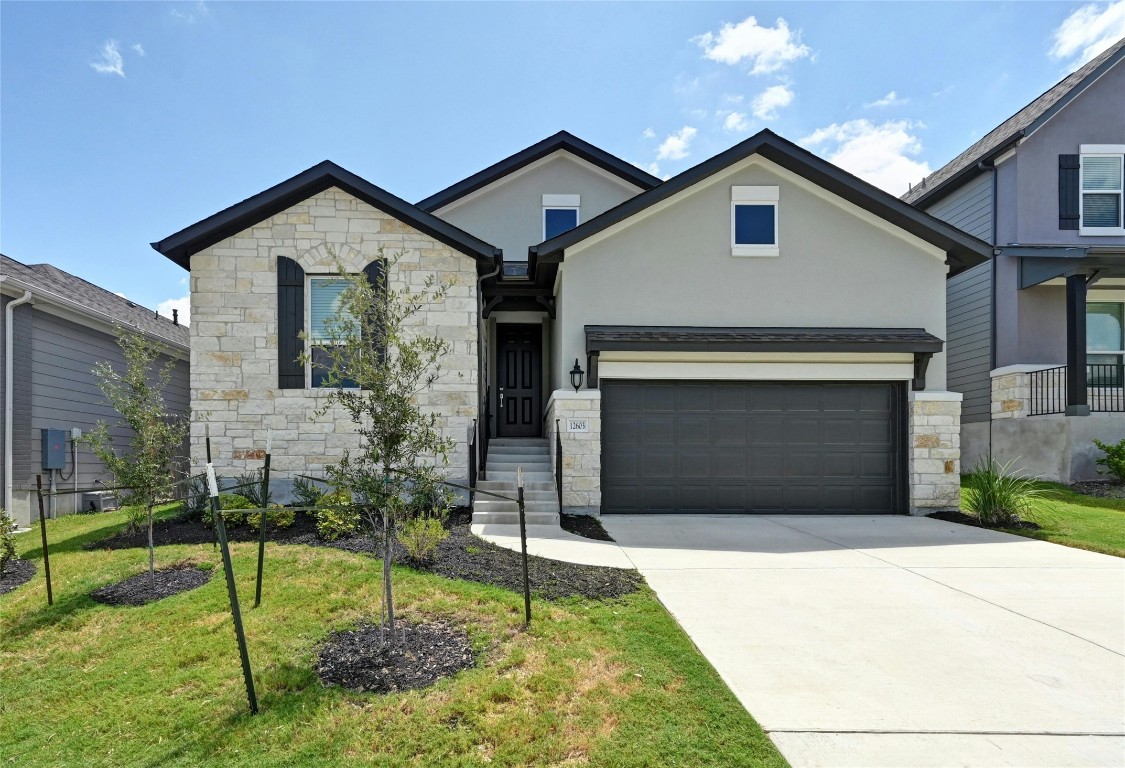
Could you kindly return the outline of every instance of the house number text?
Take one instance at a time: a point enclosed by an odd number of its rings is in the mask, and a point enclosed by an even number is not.
[[[566,431],[584,433],[589,431],[588,424],[588,419],[582,418],[568,418],[566,421]]]

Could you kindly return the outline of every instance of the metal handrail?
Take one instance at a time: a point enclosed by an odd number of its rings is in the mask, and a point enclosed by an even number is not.
[[[1125,412],[1125,363],[1095,363],[1087,365],[1087,403],[1091,412],[1105,412],[1116,413]],[[1065,413],[1067,404],[1067,366],[1059,366],[1029,372],[1030,393],[1029,416],[1049,415]]]
[[[484,407],[484,417],[483,422],[480,427],[480,432],[481,452],[479,470],[479,480],[487,480],[487,461],[491,427],[491,400],[490,387],[486,387],[486,393]],[[474,486],[478,478],[473,478]]]
[[[472,425],[469,429],[469,443],[468,466],[469,484],[472,486],[469,490],[469,504],[471,508],[475,500],[474,493],[477,477],[477,452],[478,442],[477,438],[478,420],[474,419]]]

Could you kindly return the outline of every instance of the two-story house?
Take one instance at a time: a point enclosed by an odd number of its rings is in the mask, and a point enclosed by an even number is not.
[[[905,201],[994,245],[991,259],[948,280],[948,387],[965,395],[962,413],[962,457],[970,467],[983,455],[1014,462],[1029,473],[1064,482],[1096,478],[1094,438],[1114,442],[1125,438],[1125,230],[1123,215],[1123,161],[1125,146],[1125,38],[1044,93],[903,196]]]

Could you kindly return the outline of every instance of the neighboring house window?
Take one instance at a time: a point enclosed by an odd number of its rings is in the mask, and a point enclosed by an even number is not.
[[[543,214],[543,241],[549,240],[577,226],[579,222],[580,195],[546,194],[542,196]]]
[[[1081,149],[1079,178],[1080,182],[1080,205],[1079,234],[1091,236],[1102,235],[1125,235],[1125,222],[1123,218],[1123,182],[1125,178],[1125,145],[1083,145]]]
[[[778,219],[779,186],[733,186],[731,194],[731,256],[779,256]]]
[[[1093,386],[1122,386],[1125,363],[1125,302],[1090,302],[1087,306],[1087,363],[1090,367],[1089,384]]]
[[[308,281],[308,341],[310,345],[310,359],[307,368],[308,385],[311,389],[326,386],[328,374],[332,364],[328,350],[330,345],[342,343],[348,333],[359,333],[358,324],[347,313],[339,314],[341,296],[350,283],[341,277],[324,276],[309,276]],[[344,388],[356,388],[356,383],[346,379],[339,385]]]

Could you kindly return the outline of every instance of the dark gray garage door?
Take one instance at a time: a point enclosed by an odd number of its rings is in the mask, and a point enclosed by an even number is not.
[[[603,379],[602,505],[605,513],[676,512],[848,513],[899,513],[899,460],[903,414],[901,385],[892,383],[686,382],[616,381]]]

